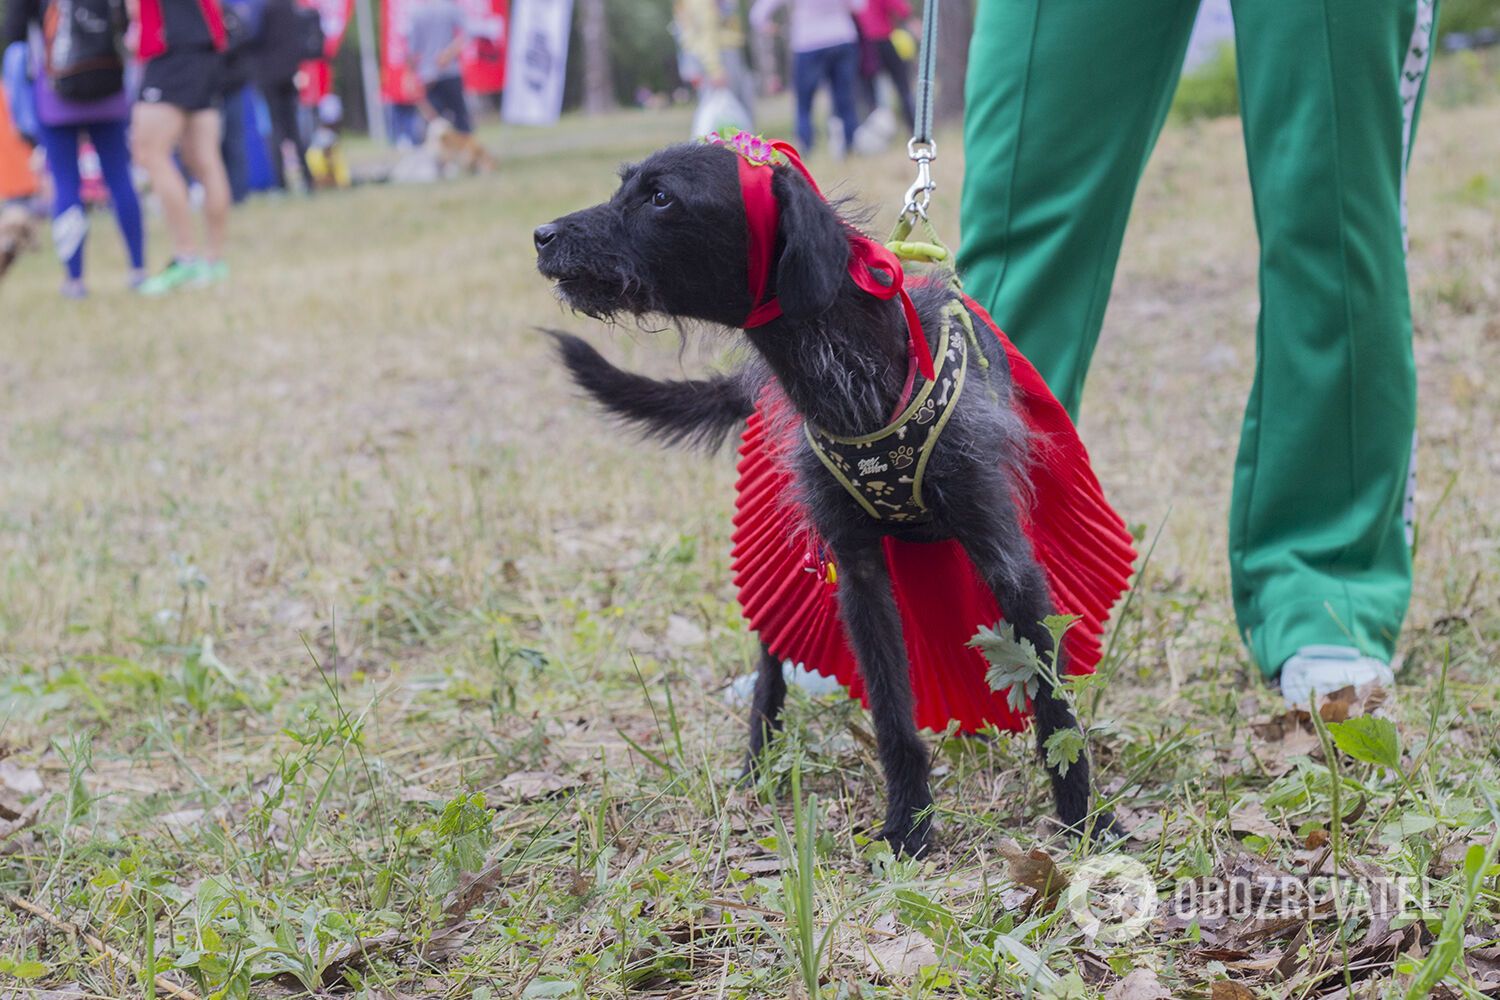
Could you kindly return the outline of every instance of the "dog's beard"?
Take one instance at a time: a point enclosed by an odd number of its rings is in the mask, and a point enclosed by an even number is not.
[[[621,314],[640,316],[662,310],[648,293],[647,286],[623,266],[607,267],[602,271],[595,266],[587,270],[570,268],[565,264],[545,263],[539,266],[543,274],[554,282],[554,291],[561,302],[571,309],[595,319],[607,321]]]

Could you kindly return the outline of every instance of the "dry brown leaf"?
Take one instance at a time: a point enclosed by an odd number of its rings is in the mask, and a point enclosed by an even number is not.
[[[1321,740],[1312,725],[1308,712],[1294,709],[1252,726],[1252,733],[1258,738],[1251,746],[1252,753],[1275,777],[1284,774],[1292,769],[1295,758],[1303,756],[1313,756],[1321,750]]]
[[[1281,826],[1272,821],[1267,815],[1262,804],[1249,799],[1230,811],[1229,824],[1232,831],[1256,835],[1275,840],[1285,835]]]
[[[0,758],[0,820],[17,820],[24,811],[23,801],[41,794],[44,790],[44,785],[36,769],[21,767],[10,758]]]
[[[1211,989],[1211,1000],[1255,1000],[1255,993],[1241,983],[1227,980],[1220,980],[1213,983]]]
[[[1319,708],[1319,716],[1326,723],[1334,723],[1346,721],[1358,703],[1359,699],[1353,686],[1346,686],[1328,694]]]
[[[1329,831],[1325,829],[1319,828],[1310,832],[1307,837],[1304,844],[1305,848],[1309,850],[1315,850],[1328,844],[1330,839]]]
[[[1171,1000],[1171,994],[1159,981],[1155,971],[1142,967],[1132,972],[1113,986],[1105,995],[1105,1000]]]
[[[1017,842],[1008,838],[1000,842],[997,849],[1008,862],[1010,878],[1018,884],[1036,890],[1039,899],[1048,899],[1056,896],[1067,886],[1067,878],[1058,868],[1051,856],[1039,848],[1033,848],[1028,851],[1023,850]]]
[[[577,782],[548,771],[518,771],[507,775],[494,786],[497,800],[508,802],[527,802],[554,797],[577,786]]]
[[[865,964],[871,973],[892,978],[909,979],[917,977],[923,969],[939,964],[941,960],[936,948],[926,936],[917,932],[907,932],[894,938],[884,939],[871,944],[865,950]]]

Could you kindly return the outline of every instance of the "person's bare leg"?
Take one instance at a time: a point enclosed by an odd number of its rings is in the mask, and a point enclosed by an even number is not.
[[[132,113],[131,142],[134,159],[148,172],[152,189],[160,201],[174,256],[181,259],[190,259],[196,256],[196,244],[186,183],[173,158],[173,152],[184,132],[188,116],[180,109],[168,104],[136,103]]]
[[[220,148],[222,133],[221,115],[215,108],[191,113],[187,117],[181,145],[182,157],[192,175],[202,185],[204,193],[203,209],[206,227],[206,260],[216,262],[223,258],[231,201],[231,192]]]

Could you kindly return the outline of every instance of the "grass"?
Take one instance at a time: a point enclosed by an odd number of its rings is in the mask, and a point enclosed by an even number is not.
[[[1079,848],[1049,836],[1046,787],[1024,741],[934,740],[940,842],[930,861],[897,861],[867,839],[882,813],[867,719],[849,703],[792,698],[787,732],[757,788],[736,787],[744,723],[720,692],[753,658],[727,576],[731,462],[630,449],[566,387],[535,325],[591,326],[560,314],[531,265],[530,226],[607,194],[616,161],[680,134],[680,116],[500,133],[501,175],[429,188],[367,188],[301,202],[257,202],[234,217],[232,286],[155,303],[128,297],[110,224],[96,220],[89,302],[63,305],[52,260],[26,258],[0,292],[0,831],[0,931],[0,993],[69,989],[87,995],[275,996],[340,991],[371,997],[1150,996],[1494,995],[1496,970],[1497,647],[1500,643],[1500,471],[1493,439],[1500,402],[1500,137],[1494,91],[1474,103],[1431,101],[1412,170],[1412,271],[1423,406],[1416,591],[1387,724],[1356,702],[1317,721],[1285,718],[1248,664],[1233,629],[1222,553],[1231,454],[1251,371],[1257,254],[1235,120],[1169,128],[1140,193],[1082,424],[1107,489],[1156,550],[1114,635],[1108,683],[1083,693],[1102,788],[1136,832],[1124,851],[1166,900],[1239,876],[1268,913],[1234,921],[1168,906],[1128,941],[1087,937],[1069,911],[1088,872]],[[1334,864],[1368,890],[1402,878],[1422,905],[1397,912],[1298,897],[1280,876],[1334,873]],[[716,362],[726,345],[632,332],[608,339],[612,357],[657,373]],[[888,208],[909,180],[902,155],[812,168]],[[957,135],[943,143],[939,229],[956,234]]]

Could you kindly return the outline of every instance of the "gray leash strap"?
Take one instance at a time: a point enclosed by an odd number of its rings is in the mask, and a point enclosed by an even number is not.
[[[935,64],[937,51],[938,11],[940,0],[926,0],[923,12],[923,29],[917,63],[917,87],[915,97],[916,110],[914,134],[908,143],[908,155],[917,165],[917,178],[906,192],[901,216],[911,221],[926,217],[927,207],[936,185],[932,177],[931,164],[937,157],[937,148],[932,135],[933,123]]]

